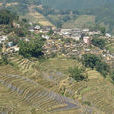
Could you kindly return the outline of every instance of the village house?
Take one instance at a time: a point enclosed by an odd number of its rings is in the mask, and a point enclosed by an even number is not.
[[[41,29],[43,33],[48,33],[51,29],[52,31],[52,26],[42,26]]]
[[[104,35],[109,38],[111,38],[111,34],[107,33]]]
[[[47,35],[42,35],[42,39],[43,38],[47,40],[49,40],[50,37]]]
[[[41,27],[38,25],[37,24],[34,28],[34,30],[40,30]]]
[[[96,35],[100,35],[102,33],[99,31],[91,31],[87,34],[90,36]]]
[[[27,42],[31,41],[27,38],[25,38],[25,41]]]
[[[84,43],[89,45],[90,43],[90,37],[87,36],[83,37],[83,39]]]
[[[84,33],[88,33],[90,31],[88,30],[90,29],[86,28],[81,31]]]
[[[8,42],[7,46],[10,47],[14,46],[13,45],[13,42]]]
[[[6,50],[8,53],[12,53],[19,52],[19,47],[17,46],[13,46],[11,47]]]
[[[3,36],[5,35],[1,36],[0,37],[0,43],[4,43],[7,39],[7,36]]]
[[[81,35],[76,34],[72,34],[74,35],[71,35],[71,38],[77,41],[79,41],[81,37]]]

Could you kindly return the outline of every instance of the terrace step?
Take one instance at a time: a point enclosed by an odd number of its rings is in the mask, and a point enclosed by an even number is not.
[[[27,78],[21,76],[13,75],[0,75],[0,83],[6,87],[8,88],[15,93],[15,92],[23,98],[22,101],[24,102],[28,102],[28,104],[36,107],[40,107],[40,108],[48,111],[54,111],[76,109],[80,107],[78,103],[71,99],[66,97],[64,97],[54,92],[48,90],[37,83]],[[56,108],[53,108],[54,106],[55,105]],[[51,107],[51,110],[50,109]]]

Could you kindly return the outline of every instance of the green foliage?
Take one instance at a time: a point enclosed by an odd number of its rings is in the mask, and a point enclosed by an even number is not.
[[[4,27],[3,32],[7,34],[9,34],[9,33],[14,31],[14,28],[12,27],[10,26],[12,25],[8,25]]]
[[[1,10],[0,11],[0,24],[6,24],[4,25],[12,24],[14,20],[18,19],[18,16],[17,16],[9,11],[5,9]]]
[[[91,54],[84,54],[82,58],[83,59],[83,63],[86,67],[95,68],[95,67],[97,64],[98,63],[102,60],[101,59],[95,55]]]
[[[102,34],[105,35],[106,31],[105,27],[101,27],[99,28]]]
[[[20,38],[19,37],[15,35],[16,36],[12,36],[8,37],[8,41],[11,42],[13,42],[14,46],[15,45],[19,44],[20,40]]]
[[[106,76],[109,72],[109,68],[110,69],[108,65],[104,62],[98,62],[96,66],[96,70],[101,73],[105,78]]]
[[[14,31],[17,36],[20,37],[25,37],[27,33],[27,32],[26,28],[16,28]]]
[[[48,35],[52,35],[54,32],[52,29],[48,32]]]
[[[106,40],[104,39],[96,38],[94,38],[93,37],[92,42],[93,45],[98,47],[102,49],[104,48],[106,44]]]
[[[71,77],[77,81],[80,81],[88,79],[87,78],[84,74],[85,69],[81,68],[80,68],[76,66],[76,67],[73,68],[69,68],[70,77]]]
[[[9,64],[9,62],[7,56],[8,55],[2,55],[2,57],[1,55],[2,59],[0,59],[0,64],[5,64],[5,65]]]
[[[110,76],[113,81],[114,81],[114,71],[110,73]]]
[[[34,57],[38,58],[42,56],[43,56],[43,50],[42,45],[43,47],[44,41],[41,39],[34,39],[36,40],[32,40],[28,42],[22,41],[20,42],[19,47],[20,47],[19,54],[25,57],[26,58]]]
[[[109,68],[110,69],[108,65],[104,62],[101,60],[101,58],[93,54],[84,54],[82,58],[82,60],[83,64],[87,67],[89,67],[93,69],[94,68],[99,72],[105,77],[106,77],[106,75],[110,72]]]

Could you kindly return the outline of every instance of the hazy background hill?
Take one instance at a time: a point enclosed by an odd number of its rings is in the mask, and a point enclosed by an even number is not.
[[[65,9],[84,9],[93,8],[104,7],[105,6],[114,4],[114,0],[43,0],[44,5],[45,4],[49,4],[48,5],[54,8]]]
[[[110,32],[114,33],[114,19],[113,21],[114,15],[114,0],[44,0],[43,3],[44,4],[55,9],[66,10],[77,10],[79,11],[79,15],[82,15],[95,16],[95,20],[94,18],[96,24],[99,24],[106,27],[107,31]],[[71,20],[70,23],[71,25],[71,22],[75,23]],[[69,23],[68,21],[67,24]]]
[[[19,15],[22,15],[26,17],[26,13],[30,19],[30,17],[31,16],[27,14],[31,12],[30,6],[34,5],[35,6],[31,8],[34,8],[37,12],[38,13],[36,17],[37,17],[36,20],[38,20],[40,14],[40,20],[42,19],[41,17],[43,17],[44,20],[48,20],[56,26],[61,27],[80,27],[78,26],[85,27],[92,26],[95,24],[99,24],[102,26],[106,27],[107,32],[113,33],[114,35],[114,0],[0,0],[6,8],[10,9],[15,12],[19,12]],[[12,5],[8,3],[14,3],[16,2],[19,4],[15,5],[14,4]],[[39,7],[38,7],[42,2],[43,8]],[[72,15],[71,16],[71,11],[76,12]],[[33,14],[35,15],[37,13],[31,13],[32,15],[32,17],[34,17]],[[47,19],[44,19],[45,18]]]

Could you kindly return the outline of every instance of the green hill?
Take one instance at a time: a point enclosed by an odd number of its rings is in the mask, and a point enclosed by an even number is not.
[[[109,5],[114,4],[114,1],[112,0],[43,0],[46,1],[42,3],[47,4],[50,6],[54,8],[61,9],[86,9],[91,8],[104,7],[104,5]]]

